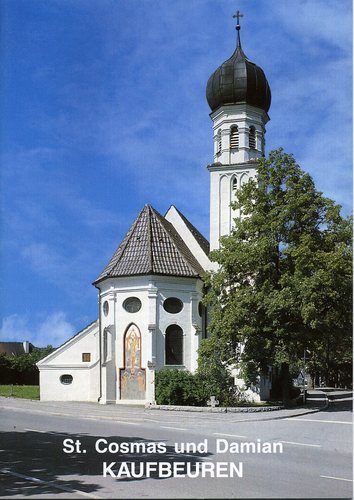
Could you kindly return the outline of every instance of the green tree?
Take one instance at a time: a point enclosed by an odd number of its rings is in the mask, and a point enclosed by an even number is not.
[[[39,383],[39,372],[36,363],[55,350],[51,345],[49,345],[43,348],[34,348],[30,353],[17,356],[2,354],[0,356],[0,380],[4,383],[12,383],[28,385],[37,384]]]
[[[268,159],[264,158],[258,161],[257,181],[251,180],[239,189],[234,208],[241,210],[242,217],[235,219],[235,226],[231,234],[221,239],[220,249],[211,253],[211,259],[219,264],[219,270],[209,275],[206,285],[209,289],[205,301],[211,306],[212,316],[209,326],[210,338],[206,339],[200,350],[200,357],[206,359],[215,351],[224,362],[240,361],[235,353],[240,342],[245,344],[240,363],[249,379],[260,373],[267,373],[270,366],[278,368],[281,374],[283,399],[287,401],[289,396],[291,368],[296,366],[303,357],[304,349],[309,350],[317,368],[321,366],[328,371],[330,364],[336,364],[344,352],[349,359],[351,352],[351,221],[340,216],[340,207],[317,190],[310,175],[302,171],[292,156],[280,149],[270,152]]]

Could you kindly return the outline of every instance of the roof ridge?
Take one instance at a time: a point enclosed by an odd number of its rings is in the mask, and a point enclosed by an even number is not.
[[[150,205],[146,205],[146,206],[148,210],[148,218],[147,222],[148,226],[148,235],[147,233],[148,241],[148,254],[149,266],[152,271],[154,268],[153,256],[152,243],[152,232],[151,219],[153,207]]]

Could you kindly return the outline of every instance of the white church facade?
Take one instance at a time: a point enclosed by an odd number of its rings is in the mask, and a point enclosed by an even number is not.
[[[249,179],[256,176],[257,159],[264,155],[264,137],[271,99],[270,88],[262,69],[247,59],[242,49],[240,39],[240,27],[237,22],[237,40],[235,52],[209,77],[206,95],[211,111],[213,126],[214,154],[213,162],[208,168],[210,175],[210,244],[176,207],[171,206],[164,217],[149,205],[145,205],[109,262],[93,284],[98,290],[99,318],[81,331],[37,364],[40,371],[40,394],[42,400],[64,400],[127,404],[151,403],[155,401],[155,371],[161,368],[178,368],[195,372],[198,365],[198,350],[201,340],[207,336],[207,313],[202,303],[204,273],[216,267],[208,258],[210,250],[218,248],[220,237],[231,232],[234,218],[241,215],[231,209],[230,205],[238,188]],[[255,399],[268,399],[270,386],[262,384],[261,391],[254,394]]]

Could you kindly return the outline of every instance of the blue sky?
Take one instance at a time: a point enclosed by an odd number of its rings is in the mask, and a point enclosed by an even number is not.
[[[2,276],[0,340],[30,340],[36,345],[58,345],[97,317],[97,295],[92,283],[104,267],[144,204],[150,203],[163,214],[174,203],[207,237],[209,230],[209,175],[205,165],[212,162],[212,127],[205,95],[206,82],[211,73],[232,54],[235,45],[234,12],[239,9],[243,12],[241,38],[245,54],[264,69],[272,90],[271,121],[267,124],[266,145],[267,151],[281,146],[296,157],[299,164],[313,176],[319,189],[342,205],[344,214],[351,211],[352,115],[352,8],[350,0],[192,0],[2,0],[1,5],[2,78],[1,159],[2,224],[1,245]]]

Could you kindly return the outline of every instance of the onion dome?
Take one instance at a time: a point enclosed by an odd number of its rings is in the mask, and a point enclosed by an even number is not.
[[[271,102],[271,91],[265,75],[262,69],[247,58],[241,47],[239,17],[240,17],[239,11],[235,17],[237,17],[237,44],[236,49],[231,57],[220,66],[210,77],[207,84],[206,95],[208,103],[213,112],[220,106],[241,103],[246,103],[268,112]]]

